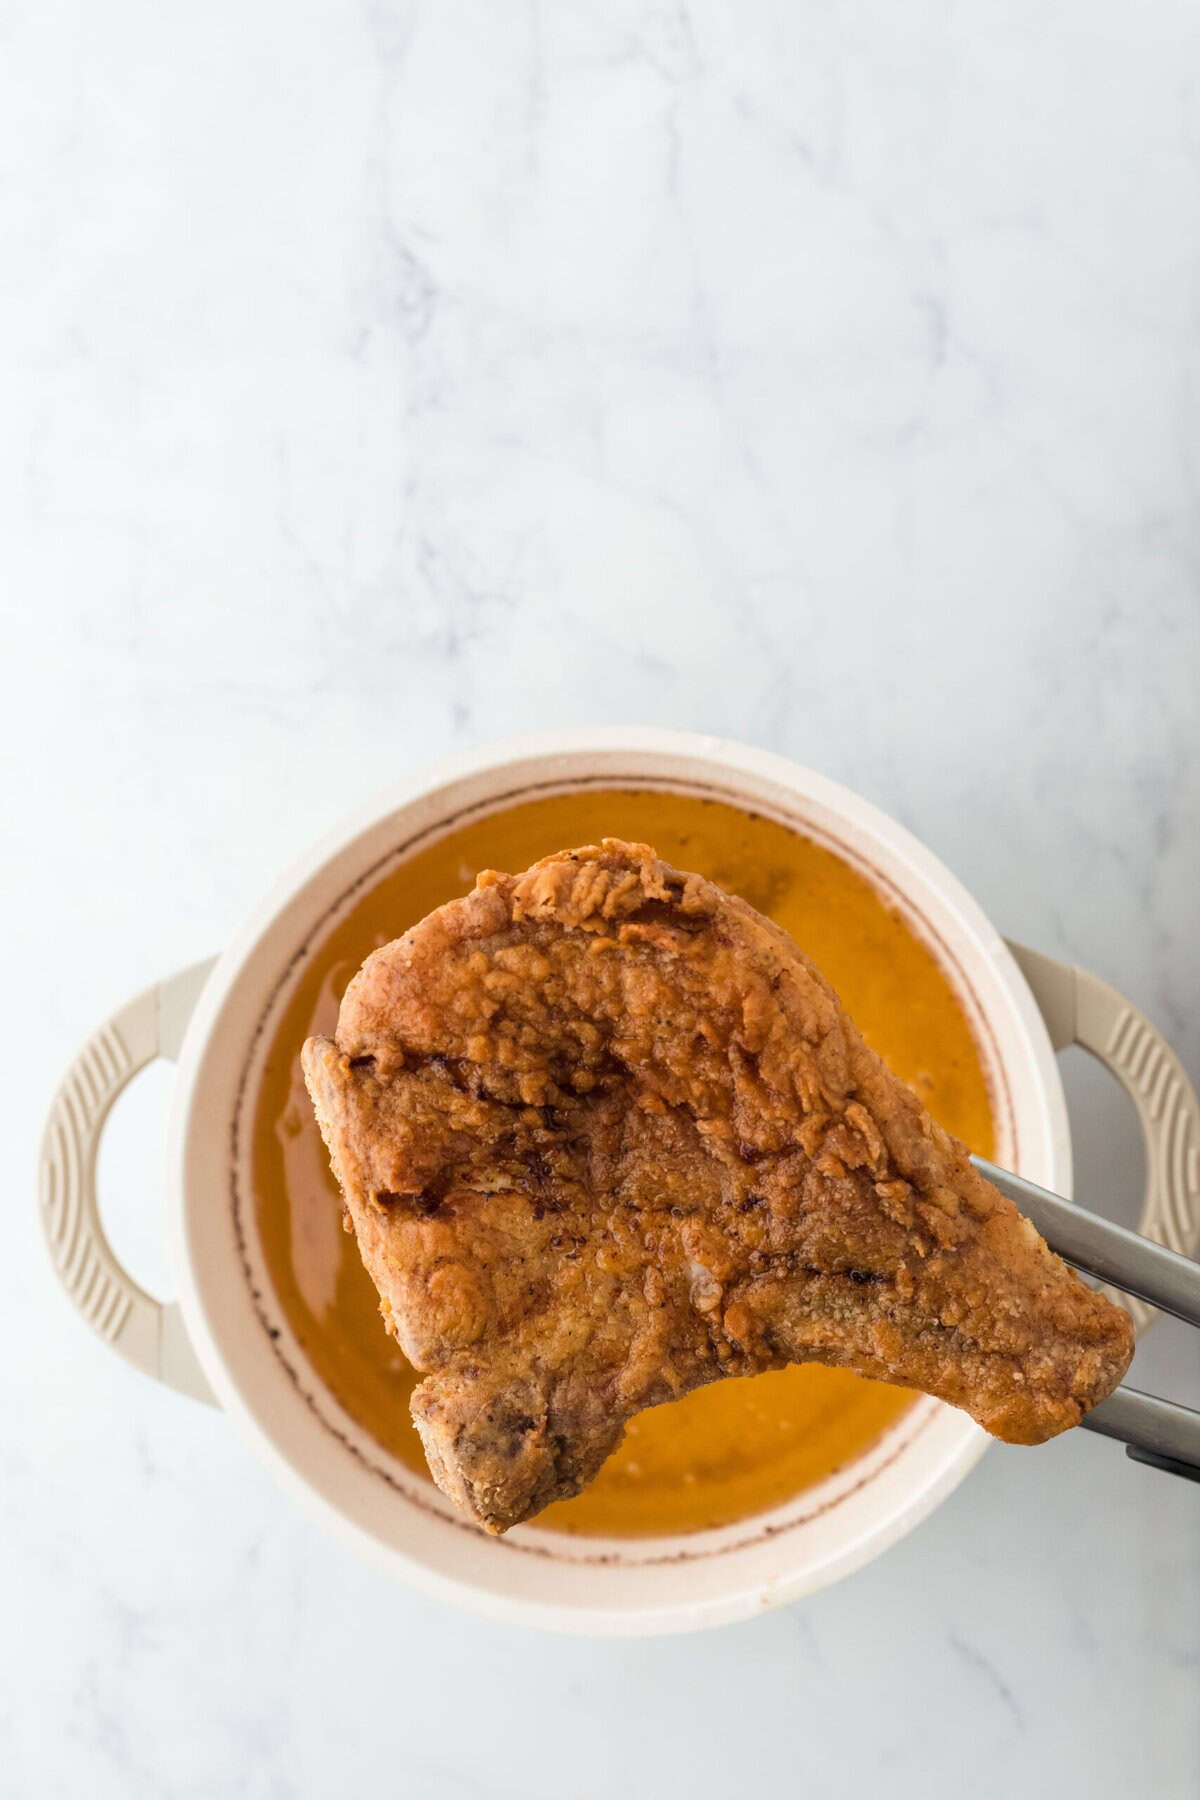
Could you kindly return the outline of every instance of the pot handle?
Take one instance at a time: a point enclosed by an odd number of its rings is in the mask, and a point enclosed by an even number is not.
[[[1192,1256],[1200,1239],[1200,1102],[1178,1057],[1148,1018],[1115,989],[1092,974],[1010,941],[1009,946],[1029,985],[1045,1021],[1055,1050],[1078,1044],[1104,1064],[1125,1087],[1138,1112],[1146,1147],[1146,1189],[1137,1229],[1140,1234],[1183,1255]],[[1130,1312],[1139,1332],[1159,1317],[1157,1311],[1141,1300],[1107,1289]]]
[[[134,1366],[199,1400],[217,1404],[187,1335],[179,1305],[160,1302],[147,1294],[118,1261],[103,1229],[96,1194],[97,1150],[112,1104],[135,1075],[157,1056],[177,1057],[188,1020],[215,959],[208,959],[150,987],[120,1008],[91,1035],[67,1072],[53,1102],[43,1134],[39,1165],[41,1218],[54,1267],[72,1302],[95,1331]]]

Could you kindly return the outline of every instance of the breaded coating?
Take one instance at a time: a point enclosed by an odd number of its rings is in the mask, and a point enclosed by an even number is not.
[[[1119,1383],[1133,1349],[1128,1315],[1077,1278],[864,1042],[822,975],[788,936],[742,901],[660,861],[648,846],[611,841],[550,857],[518,876],[484,872],[474,888],[368,958],[344,996],[335,1039],[311,1038],[304,1047],[304,1072],[364,1262],[379,1291],[385,1324],[422,1374],[411,1404],[435,1481],[472,1518],[497,1533],[584,1487],[618,1443],[630,1416],[716,1379],[814,1360],[923,1390],[968,1411],[993,1435],[1036,1444],[1072,1426]]]

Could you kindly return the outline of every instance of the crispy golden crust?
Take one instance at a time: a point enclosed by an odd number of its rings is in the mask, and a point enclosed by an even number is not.
[[[995,1436],[1035,1444],[1073,1425],[1120,1381],[1133,1347],[1128,1316],[1080,1282],[865,1044],[826,981],[788,937],[744,903],[659,861],[648,847],[608,841],[548,858],[518,877],[485,872],[474,890],[369,957],[345,994],[336,1036],[304,1045],[304,1072],[365,1263],[379,1290],[385,1321],[425,1379],[411,1401],[435,1480],[472,1517],[498,1532],[585,1486],[614,1449],[630,1416],[706,1382],[800,1361],[822,1361],[925,1390],[967,1410]]]

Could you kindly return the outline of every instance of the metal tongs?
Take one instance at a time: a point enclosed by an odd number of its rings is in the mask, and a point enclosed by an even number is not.
[[[988,1181],[1009,1197],[1033,1224],[1053,1250],[1077,1270],[1096,1277],[1192,1325],[1200,1328],[1200,1264],[1129,1230],[1080,1209],[1066,1200],[975,1155],[971,1160]],[[1127,1455],[1136,1461],[1200,1482],[1200,1412],[1122,1385],[1082,1419],[1082,1427],[1126,1443]]]

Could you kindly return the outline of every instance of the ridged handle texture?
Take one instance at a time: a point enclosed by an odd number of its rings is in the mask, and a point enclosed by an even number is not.
[[[104,1022],[85,1043],[68,1070],[53,1101],[43,1135],[40,1163],[40,1206],[45,1237],[56,1273],[78,1311],[97,1334],[135,1366],[199,1399],[212,1401],[211,1391],[187,1339],[178,1307],[149,1296],[119,1262],[102,1227],[96,1192],[96,1157],[107,1118],[117,1097],[139,1071],[159,1055],[176,1055],[184,1027],[212,964],[208,960],[142,992]]]
[[[1145,1015],[1114,988],[1090,973],[1013,943],[1011,947],[1048,1025],[1055,1049],[1078,1044],[1102,1062],[1126,1088],[1138,1112],[1146,1148],[1146,1183],[1137,1232],[1182,1255],[1193,1256],[1200,1241],[1200,1101],[1177,1055]],[[1132,1315],[1140,1332],[1159,1315],[1147,1303],[1109,1289]]]

